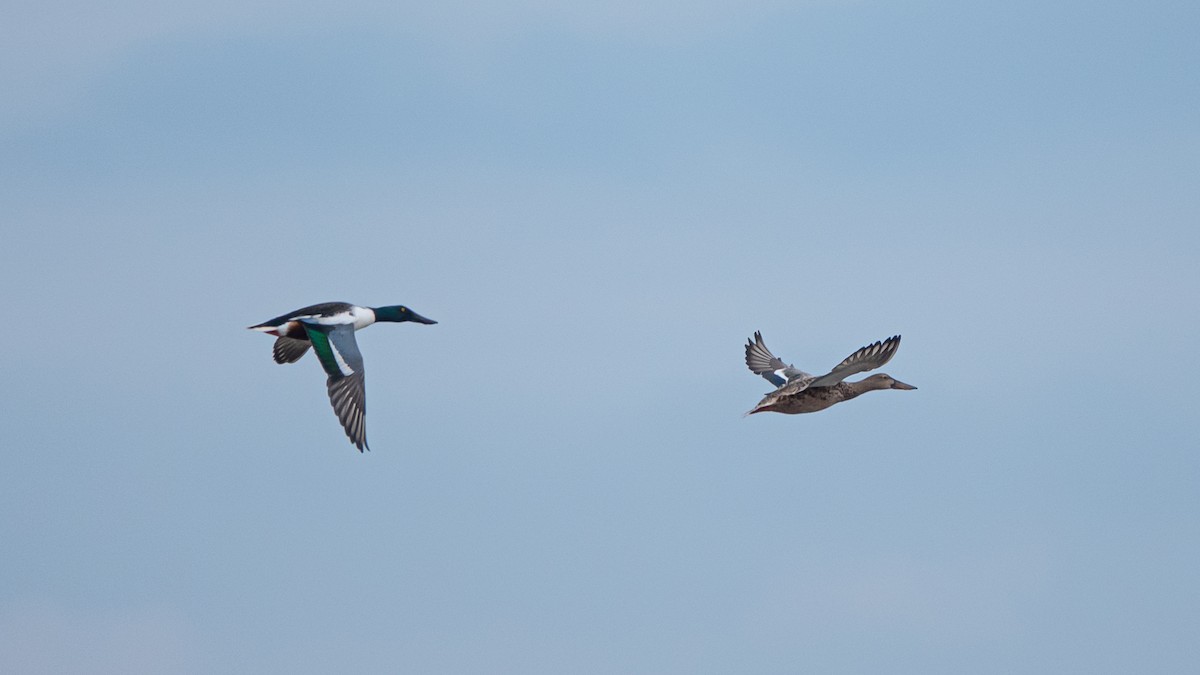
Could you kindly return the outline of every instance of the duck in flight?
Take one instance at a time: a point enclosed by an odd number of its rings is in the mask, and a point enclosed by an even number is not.
[[[425,324],[438,323],[400,305],[371,308],[340,302],[330,302],[305,307],[248,328],[277,337],[273,349],[274,360],[280,364],[292,363],[300,359],[311,346],[328,376],[327,387],[332,406],[349,439],[361,451],[368,449],[365,432],[365,394],[363,360],[354,336],[355,331],[377,322],[415,322]]]
[[[800,370],[773,355],[764,343],[760,332],[755,332],[753,341],[749,340],[745,348],[745,362],[753,373],[760,375],[778,388],[766,395],[747,415],[763,412],[794,414],[821,411],[833,405],[856,397],[868,391],[887,389],[916,390],[914,386],[899,381],[886,374],[877,374],[855,382],[844,382],[850,375],[879,368],[890,360],[898,349],[901,339],[899,335],[862,347],[849,356],[825,375],[815,376]]]

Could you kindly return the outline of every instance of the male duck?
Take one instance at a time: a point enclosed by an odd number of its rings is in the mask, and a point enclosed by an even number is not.
[[[885,364],[893,357],[901,341],[900,335],[860,348],[826,374],[818,377],[799,370],[774,356],[765,345],[760,332],[755,332],[753,342],[748,340],[745,350],[745,360],[749,369],[778,387],[766,396],[746,415],[764,412],[794,414],[820,411],[833,405],[856,397],[868,391],[887,389],[916,390],[914,386],[899,381],[886,374],[877,374],[856,382],[844,382],[845,378],[853,374],[872,370]]]
[[[327,387],[332,406],[349,439],[361,451],[368,448],[365,433],[365,397],[363,360],[353,333],[376,322],[415,322],[425,324],[437,324],[404,306],[362,307],[342,302],[330,302],[305,307],[248,328],[277,336],[272,353],[278,364],[292,363],[298,360],[312,347],[328,376]]]

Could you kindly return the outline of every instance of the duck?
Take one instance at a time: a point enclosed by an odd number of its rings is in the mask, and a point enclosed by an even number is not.
[[[328,376],[327,389],[331,404],[349,440],[361,452],[368,449],[365,426],[365,391],[363,359],[355,340],[354,332],[378,322],[412,322],[429,325],[438,323],[402,305],[366,307],[344,302],[326,302],[302,308],[247,328],[277,337],[272,352],[276,364],[289,364],[300,360],[311,347]]]
[[[816,376],[800,370],[776,357],[766,346],[760,331],[755,331],[753,340],[748,340],[745,349],[745,362],[751,372],[761,376],[777,388],[765,396],[747,415],[765,412],[776,412],[786,414],[817,412],[870,391],[890,389],[913,390],[918,388],[900,381],[887,374],[876,374],[855,382],[844,382],[846,378],[854,374],[873,370],[884,365],[896,354],[902,338],[898,335],[861,347],[824,375]]]

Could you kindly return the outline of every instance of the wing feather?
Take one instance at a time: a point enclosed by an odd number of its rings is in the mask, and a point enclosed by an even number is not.
[[[895,354],[900,344],[901,336],[897,335],[883,341],[879,341],[863,347],[853,353],[836,366],[827,374],[819,377],[809,384],[810,387],[825,387],[832,386],[842,381],[851,375],[879,368],[888,362]]]
[[[752,372],[761,376],[777,387],[799,379],[811,377],[810,375],[784,362],[773,354],[766,346],[760,332],[756,331],[754,335],[754,341],[748,340],[745,349],[745,361],[747,366]]]
[[[350,376],[336,378],[332,376],[326,381],[331,404],[350,441],[361,451],[368,448],[365,430],[365,390],[364,373],[358,372]]]
[[[274,342],[273,355],[275,361],[280,364],[284,364],[293,363],[300,359],[308,350],[311,346],[311,341],[287,337],[280,337]]]
[[[365,432],[365,382],[362,357],[355,340],[353,326],[349,324],[327,325],[304,322],[314,350],[328,376],[327,387],[331,404],[349,439],[361,451],[368,449]]]

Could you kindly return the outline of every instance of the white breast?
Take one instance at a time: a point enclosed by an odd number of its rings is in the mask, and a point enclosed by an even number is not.
[[[374,310],[368,308],[355,306],[350,312],[355,330],[359,330],[368,326],[376,322],[376,316]]]

